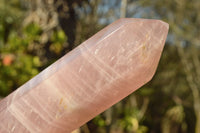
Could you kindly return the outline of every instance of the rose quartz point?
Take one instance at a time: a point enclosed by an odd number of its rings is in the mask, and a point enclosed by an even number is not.
[[[154,74],[156,70],[168,32],[168,24],[159,20],[137,19],[120,19],[105,28],[84,42],[74,50],[67,54],[29,81],[15,91],[0,102],[0,133],[65,133],[70,132],[79,127],[91,119],[111,106],[130,94],[150,80]]]

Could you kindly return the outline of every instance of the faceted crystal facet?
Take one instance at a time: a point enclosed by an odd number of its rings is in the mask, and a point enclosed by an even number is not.
[[[64,56],[18,89],[0,102],[0,132],[7,133],[65,133],[70,132],[83,124],[105,110],[131,93],[149,81],[154,74],[159,61],[168,31],[168,24],[159,20],[137,19],[119,19],[96,34],[69,53]]]

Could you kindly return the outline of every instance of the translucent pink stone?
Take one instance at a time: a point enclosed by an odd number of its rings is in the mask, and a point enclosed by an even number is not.
[[[159,20],[137,19],[120,19],[105,28],[96,34],[69,53],[57,61],[18,89],[0,102],[0,133],[67,133],[77,128],[122,99],[149,81],[155,73],[162,51],[168,31],[168,24]]]

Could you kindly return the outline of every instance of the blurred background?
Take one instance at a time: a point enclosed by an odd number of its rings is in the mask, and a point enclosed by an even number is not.
[[[112,22],[122,17],[160,19],[170,24],[170,30],[157,72],[153,79],[146,85],[92,120],[74,132],[85,133],[200,133],[200,34],[200,0],[0,0],[0,94],[1,98],[6,96],[62,56],[101,29]]]

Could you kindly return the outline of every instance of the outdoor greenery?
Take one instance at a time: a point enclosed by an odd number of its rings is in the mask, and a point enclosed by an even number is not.
[[[5,97],[20,86],[58,59],[108,24],[121,17],[131,17],[155,19],[160,19],[170,24],[170,28],[168,38],[156,73],[153,79],[147,84],[140,89],[95,118],[80,128],[79,132],[84,133],[200,133],[200,39],[200,0],[111,0],[43,0],[34,1],[28,0],[1,0],[0,3],[0,96]]]

